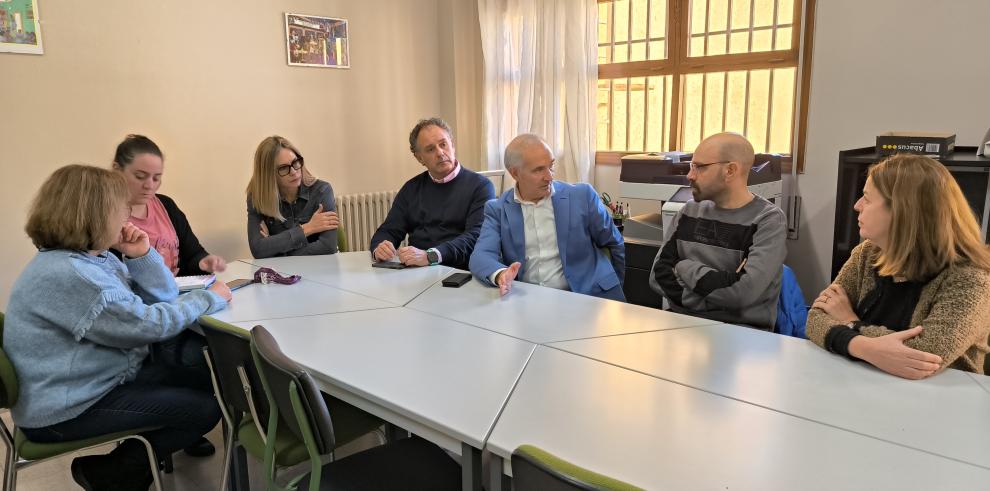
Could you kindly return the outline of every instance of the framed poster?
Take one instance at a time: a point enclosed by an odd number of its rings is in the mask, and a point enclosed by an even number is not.
[[[43,54],[43,50],[37,0],[0,0],[0,52],[36,54]]]
[[[287,59],[289,65],[296,66],[326,67],[333,68],[350,68],[349,53],[348,25],[345,19],[285,13],[285,24]]]

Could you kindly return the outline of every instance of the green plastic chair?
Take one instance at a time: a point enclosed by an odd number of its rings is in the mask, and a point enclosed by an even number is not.
[[[255,326],[252,330],[251,349],[271,408],[267,429],[269,435],[289,434],[304,441],[310,464],[310,472],[293,480],[284,488],[276,485],[272,464],[278,457],[277,450],[270,440],[265,453],[265,472],[268,490],[370,490],[393,489],[443,491],[461,490],[461,470],[459,464],[439,447],[418,437],[401,438],[323,465],[322,458],[339,444],[338,415],[325,404],[325,398],[308,372],[286,356],[268,331],[263,326]]]
[[[235,444],[241,445],[249,455],[260,461],[264,461],[267,441],[266,423],[269,412],[269,406],[251,353],[249,333],[243,329],[205,315],[198,321],[207,340],[204,352],[210,371],[215,393],[222,412],[225,429],[224,464],[220,489],[226,489]],[[326,395],[326,402],[333,410],[338,446],[351,442],[368,433],[378,431],[384,425],[383,421],[338,399]],[[276,435],[273,444],[278,453],[274,463],[276,468],[290,467],[307,460],[309,456],[304,442],[286,431]]]
[[[337,238],[338,252],[348,252],[348,245],[347,241],[346,234],[343,224],[341,223],[337,229]]]
[[[6,448],[3,491],[12,491],[16,486],[17,472],[25,467],[56,458],[67,454],[129,439],[140,440],[146,448],[155,486],[158,491],[162,490],[161,478],[158,469],[158,460],[150,443],[139,434],[157,429],[156,427],[140,428],[128,431],[103,435],[86,439],[53,443],[40,443],[29,440],[16,426],[9,429],[5,421],[0,426],[0,435]],[[2,347],[3,343],[4,314],[0,311],[0,408],[7,409],[15,405],[18,399],[19,386],[15,370]]]
[[[511,462],[513,477],[513,488],[519,491],[643,491],[639,487],[602,475],[575,465],[532,445],[522,445],[513,452]]]

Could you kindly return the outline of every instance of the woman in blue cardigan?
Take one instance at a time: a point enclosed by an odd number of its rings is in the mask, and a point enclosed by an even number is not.
[[[16,369],[20,385],[19,398],[11,410],[13,421],[31,441],[58,442],[147,427],[161,428],[143,434],[161,457],[193,443],[217,424],[221,413],[212,394],[190,386],[181,371],[146,360],[149,344],[175,337],[200,316],[222,310],[230,299],[230,290],[219,281],[213,287],[179,296],[173,276],[142,230],[129,223],[128,189],[122,174],[110,170],[73,164],[56,170],[43,185],[32,203],[25,230],[39,251],[13,284],[3,336],[4,349]],[[77,457],[71,465],[73,479],[85,489],[147,489],[153,478],[142,444],[129,439],[108,454]],[[123,254],[123,262],[108,251],[111,246]]]

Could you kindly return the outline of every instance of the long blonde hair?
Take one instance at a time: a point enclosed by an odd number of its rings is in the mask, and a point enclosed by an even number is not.
[[[276,135],[265,138],[259,145],[256,151],[254,159],[253,173],[246,190],[247,195],[253,207],[261,214],[278,219],[280,221],[286,221],[280,212],[279,205],[282,197],[277,184],[277,156],[282,149],[291,150],[297,157],[302,158],[301,152],[285,138]],[[313,184],[317,180],[304,165],[301,170],[303,183],[308,186]]]
[[[901,276],[913,281],[923,281],[934,277],[945,268],[965,263],[990,272],[990,251],[982,240],[976,218],[957,183],[942,164],[928,157],[899,153],[870,168],[868,176],[892,213],[887,245],[877,258],[874,264],[881,276]]]

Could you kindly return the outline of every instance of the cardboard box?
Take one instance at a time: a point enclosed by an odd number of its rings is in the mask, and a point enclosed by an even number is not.
[[[926,155],[936,158],[944,158],[949,156],[954,152],[956,134],[928,132],[886,132],[876,136],[876,150],[879,155],[886,156],[898,153],[910,153]]]

